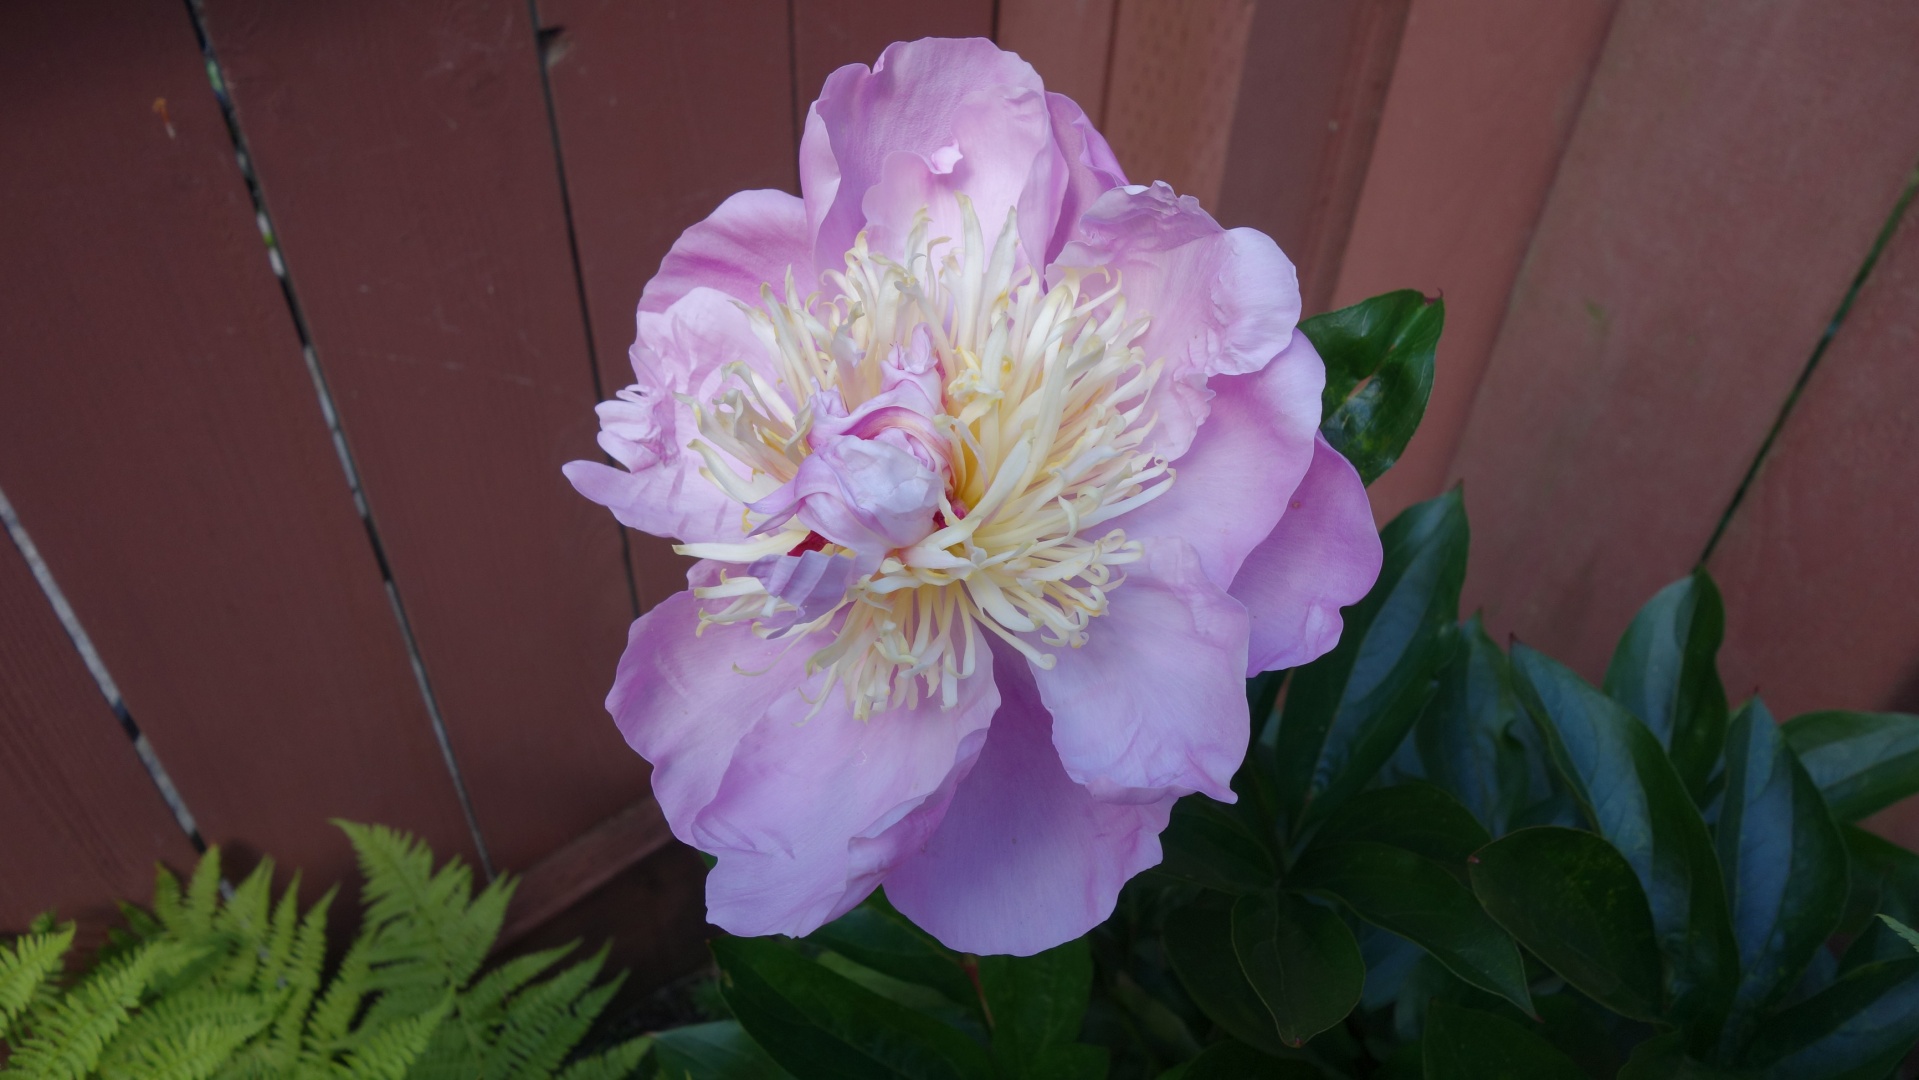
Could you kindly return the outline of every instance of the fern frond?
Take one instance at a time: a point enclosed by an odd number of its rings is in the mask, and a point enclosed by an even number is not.
[[[213,922],[219,902],[219,885],[221,878],[221,850],[216,846],[209,848],[202,857],[189,880],[183,905],[180,910],[181,925],[172,928],[181,938],[189,940],[210,935],[213,930]]]
[[[404,1080],[409,1069],[425,1049],[434,1031],[452,1007],[454,998],[450,991],[430,1009],[417,1015],[398,1019],[373,1030],[348,1053],[340,1071],[346,1076],[371,1080]]]
[[[454,1010],[441,1025],[420,1062],[408,1076],[410,1080],[468,1080],[481,1074],[490,1048],[495,1042],[505,1014],[505,999],[553,966],[576,947],[578,942],[514,958],[478,980],[458,997]]]
[[[110,1044],[98,1067],[103,1080],[206,1080],[230,1060],[236,1051],[271,1022],[275,1003],[240,989],[200,986],[168,995],[135,1013]]]
[[[197,952],[170,940],[147,943],[116,962],[91,972],[67,993],[24,1017],[25,1039],[19,1042],[9,1062],[11,1068],[33,1075],[52,1077],[84,1077],[97,1066],[109,1040],[120,1030],[150,982],[197,959]]]
[[[32,1005],[45,999],[52,991],[52,980],[63,969],[65,955],[72,943],[75,927],[70,923],[56,931],[26,934],[15,940],[11,947],[0,947],[0,1042],[8,1039],[15,1023]]]
[[[217,907],[211,921],[212,933],[223,939],[226,956],[213,977],[218,985],[243,987],[251,985],[258,969],[265,958],[270,924],[271,882],[274,866],[271,859],[262,859],[225,902]]]
[[[642,1036],[615,1046],[599,1054],[579,1060],[558,1075],[557,1080],[630,1080],[653,1045],[651,1036]]]
[[[604,947],[598,953],[545,981],[528,988],[509,1001],[496,1043],[487,1056],[480,1074],[489,1080],[550,1076],[584,1035],[622,981],[621,977],[588,992],[604,963],[607,951]]]

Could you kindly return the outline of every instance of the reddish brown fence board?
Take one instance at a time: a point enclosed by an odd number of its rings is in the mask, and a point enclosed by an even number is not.
[[[17,550],[0,535],[0,868],[0,934],[21,931],[36,914],[53,909],[61,918],[78,918],[94,937],[115,913],[114,897],[145,898],[151,887],[156,862],[164,861],[179,869],[191,866],[196,855],[144,770],[133,748]]]
[[[623,0],[544,0],[540,17],[557,36],[548,50],[548,72],[595,352],[605,397],[634,381],[627,351],[635,336],[634,314],[640,293],[677,236],[736,191],[759,188],[797,189],[788,6],[785,0],[686,0],[634,3]],[[633,532],[627,539],[642,609],[685,587],[684,566],[665,542]]]
[[[1217,206],[1255,5],[1252,0],[1124,0],[1116,11],[1111,72],[1104,113],[1104,132],[1131,182],[1164,181],[1208,207]]]
[[[559,472],[565,460],[594,454],[594,392],[534,34],[524,2],[293,4],[211,0],[207,19],[319,359],[330,385],[483,836],[498,867],[523,868],[643,792],[645,766],[627,750],[601,706],[633,610],[616,524],[572,491]]]
[[[1755,5],[1623,0],[1515,293],[1453,470],[1464,478],[1475,533],[1466,602],[1485,605],[1489,620],[1596,676],[1637,605],[1699,558],[1724,509],[1848,286],[1919,149],[1919,65],[1912,62],[1919,7],[1903,0],[1835,4],[1814,0]]]
[[[1527,0],[1423,0],[1410,11],[1365,183],[1330,303],[1339,307],[1391,289],[1412,287],[1447,299],[1446,324],[1428,411],[1418,433],[1397,466],[1370,489],[1374,508],[1382,523],[1412,502],[1438,494],[1444,483],[1525,252],[1573,126],[1614,10],[1614,0],[1570,0],[1546,5]]]
[[[888,0],[791,0],[797,97],[796,113],[802,120],[809,105],[817,97],[827,75],[840,66],[853,63],[873,64],[888,44],[928,37],[992,37],[994,33],[994,0],[945,0],[935,3]]]
[[[1001,47],[1018,53],[1037,70],[1049,90],[1072,98],[1097,125],[1103,118],[1116,0],[999,0],[997,40]]]
[[[1818,365],[1709,562],[1728,604],[1723,668],[1728,690],[1739,696],[1758,690],[1781,718],[1818,708],[1919,711],[1919,478],[1919,284],[1919,215],[1909,211]],[[1887,832],[1909,846],[1919,846],[1919,804],[1911,804],[1883,821]]]
[[[1259,5],[1251,26],[1216,214],[1224,225],[1257,227],[1272,236],[1297,266],[1307,314],[1327,309],[1371,156],[1388,82],[1395,68],[1408,7],[1405,0],[1364,0],[1356,3],[1328,4],[1314,0],[1270,0]]]
[[[0,480],[210,841],[274,854],[320,885],[349,871],[352,857],[329,816],[388,822],[425,835],[443,854],[472,853],[472,843],[268,262],[185,8],[169,0],[110,5],[16,4],[0,8],[0,33],[13,58],[0,75],[10,116],[0,133],[0,249],[10,253],[0,294],[0,330],[9,351],[0,403]]]

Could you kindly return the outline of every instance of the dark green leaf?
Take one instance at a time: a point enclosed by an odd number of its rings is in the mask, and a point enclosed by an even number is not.
[[[1178,980],[1202,1012],[1223,1030],[1240,1040],[1269,1051],[1280,1051],[1283,1047],[1271,1016],[1243,972],[1232,943],[1232,898],[1213,893],[1205,893],[1169,914],[1164,927],[1164,947]]]
[[[1836,817],[1847,822],[1858,820],[1919,791],[1919,717],[1905,714],[1825,711],[1795,717],[1784,726],[1785,736],[1820,789]]]
[[[1004,1077],[1047,1077],[1055,1074],[1039,1068],[1053,1050],[1075,1044],[1090,997],[1093,975],[1091,951],[1086,938],[1081,938],[1028,957],[997,955],[978,957],[978,973],[992,1024],[993,1053]]]
[[[1325,892],[1338,898],[1363,919],[1419,944],[1462,980],[1503,997],[1529,1014],[1533,1010],[1522,960],[1512,938],[1486,914],[1471,891],[1438,863],[1400,848],[1363,840],[1314,848],[1305,855],[1287,880],[1292,887]]]
[[[1232,908],[1231,935],[1241,969],[1270,1014],[1281,1043],[1295,1048],[1345,1018],[1358,1002],[1365,978],[1364,962],[1352,933],[1334,912],[1285,893],[1239,897]]]
[[[1784,997],[1840,921],[1847,892],[1847,853],[1840,833],[1816,787],[1782,737],[1765,705],[1755,698],[1731,723],[1726,746],[1726,782],[1717,828],[1716,843],[1732,911],[1742,973],[1734,1010],[1747,1015]]]
[[[1747,1080],[1755,1074],[1745,1071],[1729,1070],[1699,1062],[1686,1055],[1683,1033],[1673,1032],[1646,1040],[1634,1048],[1631,1058],[1617,1074],[1617,1080]]]
[[[1854,882],[1875,882],[1873,913],[1883,911],[1911,921],[1919,918],[1919,854],[1856,826],[1848,825],[1841,829],[1848,849]]]
[[[655,1035],[652,1052],[660,1080],[682,1080],[689,1077],[701,1080],[790,1080],[790,1075],[779,1067],[746,1033],[737,1021],[722,1021],[665,1030]]]
[[[1469,855],[1492,840],[1490,834],[1458,800],[1440,788],[1423,782],[1411,781],[1359,793],[1332,814],[1313,839],[1314,846],[1366,840],[1402,848],[1439,863],[1464,880]]]
[[[1747,1054],[1749,1063],[1765,1067],[1768,1080],[1882,1080],[1919,1040],[1919,962],[1918,958],[1867,966],[1847,974],[1825,990],[1766,1019]]]
[[[805,958],[792,943],[778,939],[726,937],[711,942],[721,973],[724,999],[754,1041],[798,1080],[849,1078],[952,1080],[993,1076],[993,1067],[986,1050],[954,1029],[890,1001]]]
[[[1662,967],[1645,894],[1628,861],[1605,839],[1587,831],[1546,826],[1521,830],[1492,843],[1478,853],[1471,873],[1473,888],[1488,913],[1538,958],[1585,994],[1623,1016],[1645,1020],[1660,1019]]]
[[[1227,1041],[1213,1045],[1184,1066],[1184,1071],[1178,1074],[1181,1080],[1322,1080],[1324,1073],[1304,1061],[1279,1059],[1237,1041]]]
[[[1716,655],[1724,636],[1724,611],[1720,593],[1704,568],[1660,590],[1638,613],[1616,648],[1604,682],[1605,692],[1643,722],[1670,752],[1672,764],[1698,802],[1722,749],[1728,720],[1728,702],[1716,666]]]
[[[1919,931],[1889,916],[1881,914],[1879,918],[1883,924],[1913,949],[1919,952]]]
[[[1517,642],[1512,651],[1516,691],[1536,720],[1557,769],[1595,828],[1628,860],[1644,889],[1661,947],[1668,960],[1667,989],[1671,1017],[1683,1021],[1724,1015],[1737,985],[1737,947],[1732,934],[1730,912],[1712,839],[1694,802],[1656,738],[1642,722],[1559,663]]]
[[[1435,1000],[1428,1015],[1423,1042],[1426,1080],[1587,1080],[1577,1065],[1537,1033],[1504,1017]]]
[[[1252,892],[1272,887],[1277,873],[1268,849],[1257,840],[1233,811],[1203,795],[1193,793],[1174,804],[1168,829],[1161,835],[1163,859],[1157,869],[1163,873],[1228,893]]]
[[[870,903],[861,905],[811,934],[808,939],[875,971],[894,978],[932,988],[959,1005],[978,1013],[978,996],[956,953],[951,952],[895,912]]]
[[[1522,713],[1512,690],[1510,665],[1504,653],[1486,633],[1477,613],[1461,627],[1459,645],[1440,675],[1437,693],[1416,724],[1413,741],[1428,780],[1455,795],[1484,826],[1502,834],[1518,812],[1531,801],[1530,778],[1524,747],[1510,732]]]
[[[1444,301],[1430,301],[1413,289],[1379,295],[1352,306],[1304,320],[1299,326],[1326,364],[1321,430],[1335,449],[1352,462],[1368,486],[1395,462],[1421,420],[1431,388],[1436,348],[1444,323]]]
[[[1852,940],[1835,966],[1835,978],[1870,965],[1913,958],[1915,945],[1907,940],[1896,928],[1905,925],[1882,914],[1871,919],[1866,929]]]
[[[1318,820],[1365,786],[1394,752],[1434,690],[1434,676],[1451,648],[1468,543],[1468,527],[1458,490],[1407,509],[1383,530],[1384,564],[1378,580],[1366,597],[1345,612],[1345,630],[1333,651],[1294,673],[1277,734],[1275,758],[1280,806],[1295,834],[1307,821]]]

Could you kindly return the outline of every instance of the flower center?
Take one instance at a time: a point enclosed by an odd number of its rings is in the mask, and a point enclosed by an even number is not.
[[[1102,270],[1056,269],[1053,285],[1017,261],[1013,214],[989,251],[970,203],[961,197],[961,245],[928,236],[927,216],[920,215],[900,262],[870,250],[863,233],[846,256],[845,271],[824,274],[825,293],[800,298],[789,273],[783,298],[763,285],[761,308],[747,312],[767,356],[729,363],[721,390],[707,402],[694,402],[704,475],[742,505],[745,542],[680,545],[681,553],[735,565],[695,595],[711,601],[701,624],[750,622],[763,637],[795,640],[833,634],[808,660],[808,673],[829,672],[820,695],[841,688],[857,718],[936,694],[947,708],[956,703],[958,682],[974,673],[983,632],[995,635],[1045,669],[1055,662],[1047,647],[1079,647],[1141,549],[1119,529],[1100,526],[1164,493],[1174,477],[1165,460],[1140,449],[1153,424],[1146,401],[1163,365],[1135,346],[1146,320],[1129,317],[1118,279]]]

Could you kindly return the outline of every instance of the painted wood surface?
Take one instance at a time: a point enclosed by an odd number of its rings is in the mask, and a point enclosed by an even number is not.
[[[167,0],[115,5],[9,5],[0,10],[0,35],[16,58],[0,74],[11,118],[0,130],[0,249],[10,253],[0,294],[0,333],[8,343],[4,393],[0,393],[0,481],[210,841],[301,867],[314,888],[350,873],[352,855],[328,817],[385,822],[426,836],[443,855],[473,855],[473,845],[303,361],[185,8]]]
[[[1254,0],[1126,0],[1118,5],[1103,129],[1130,181],[1145,184],[1161,180],[1210,207],[1218,204],[1249,34],[1255,11]]]
[[[524,868],[644,792],[646,768],[625,746],[601,706],[633,609],[620,534],[603,510],[576,495],[559,472],[564,461],[596,454],[595,384],[571,258],[558,169],[529,12],[523,2],[329,4],[326,9],[251,0],[211,0],[207,19],[301,305],[483,836],[498,868]]]
[[[196,859],[190,843],[137,758],[133,746],[46,600],[19,551],[0,535],[0,824],[0,935],[21,932],[35,916],[45,911],[80,922],[84,938],[97,942],[117,913],[113,898],[149,896],[157,863],[188,870]]]
[[[1708,564],[1724,591],[1728,624],[1722,664],[1728,691],[1738,698],[1759,691],[1781,718],[1822,707],[1919,712],[1919,551],[1919,316],[1919,215],[1908,211],[1798,399]],[[1875,824],[1908,847],[1919,847],[1919,801],[1891,810]]]
[[[999,0],[997,42],[1001,47],[1017,53],[1034,66],[1051,92],[1061,93],[1073,99],[1097,125],[1102,122],[1113,38],[1115,8],[1119,0]]]
[[[545,0],[539,7],[547,35],[547,71],[602,398],[634,382],[627,351],[635,337],[635,309],[642,289],[678,235],[736,191],[763,188],[797,191],[793,88],[787,2],[783,0],[681,0],[638,4],[620,0]],[[641,610],[684,588],[688,561],[676,557],[667,541],[630,531],[626,538]]]
[[[1367,0],[1332,5],[1311,0],[1267,0],[1259,4],[1251,26],[1215,216],[1226,226],[1251,226],[1271,235],[1294,262],[1299,274],[1305,313],[1328,310],[1374,144],[1407,13],[1407,0]]]
[[[1516,634],[1596,677],[1638,604],[1698,560],[1744,473],[1824,331],[1919,152],[1918,6],[1898,0],[1795,0],[1765,5],[1704,5],[1662,0],[1623,0],[1520,277],[1451,474],[1463,478],[1474,534],[1466,606],[1483,606],[1494,632]]]
[[[1401,461],[1370,489],[1377,518],[1384,523],[1410,503],[1438,494],[1443,487],[1529,242],[1559,165],[1612,17],[1616,0],[1570,0],[1545,6],[1528,0],[1423,0],[1409,12],[1382,118],[1330,305],[1337,308],[1389,290],[1409,287],[1446,298],[1446,325],[1427,414]]]

